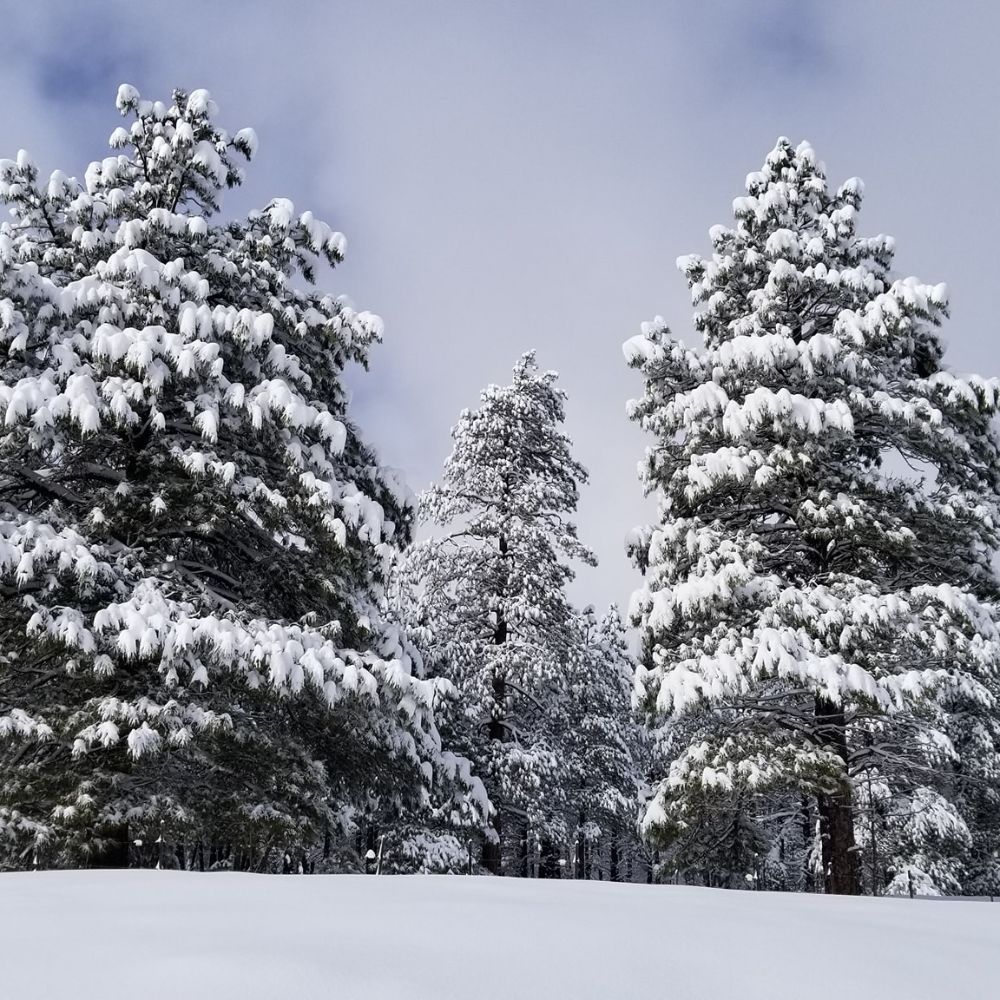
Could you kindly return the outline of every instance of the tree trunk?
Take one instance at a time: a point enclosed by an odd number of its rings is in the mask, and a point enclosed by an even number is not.
[[[852,794],[846,773],[848,757],[845,716],[842,708],[827,699],[817,697],[815,710],[822,744],[835,751],[844,763],[845,774],[841,787],[830,794],[816,795],[820,822],[825,889],[828,894],[856,895],[859,891]]]
[[[130,841],[128,823],[117,826],[109,832],[105,847],[91,856],[89,867],[99,869],[128,868]]]
[[[492,819],[492,825],[497,838],[495,842],[486,840],[483,845],[481,858],[483,867],[493,875],[502,875],[502,822],[499,812],[496,812]]]
[[[613,835],[610,845],[609,868],[609,880],[615,882],[619,882],[619,850],[617,837]]]
[[[868,797],[869,825],[871,845],[871,894],[875,896],[879,895],[879,862],[877,840],[876,818],[874,802],[872,794],[871,772],[868,772]]]
[[[579,824],[577,838],[575,864],[575,878],[579,880],[585,878],[585,859],[586,849],[583,828],[586,821],[585,811],[581,810],[578,818]]]
[[[505,742],[508,736],[505,724],[504,712],[506,699],[506,685],[504,677],[495,671],[492,680],[493,703],[488,730],[489,741]],[[502,875],[502,821],[500,811],[500,803],[496,802],[492,823],[496,838],[496,842],[484,841],[482,853],[482,864],[485,869],[495,875]],[[503,645],[507,640],[507,624],[502,604],[497,608],[493,639],[493,645]],[[499,551],[504,558],[509,550],[505,535],[501,534],[499,538]]]
[[[529,878],[529,828],[527,822],[522,822],[520,829],[520,835],[519,846],[520,876],[523,878]]]
[[[484,841],[482,855],[482,866],[493,875],[502,875],[502,842],[503,826],[499,803],[494,803],[495,811],[491,822],[497,838],[493,841]],[[495,704],[493,716],[490,720],[488,734],[491,741],[503,742],[506,733],[501,714],[506,694],[505,680],[499,676],[493,676],[493,691]],[[506,623],[498,612],[497,633],[506,637]]]

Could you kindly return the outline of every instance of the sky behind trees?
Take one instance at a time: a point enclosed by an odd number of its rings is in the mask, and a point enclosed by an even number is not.
[[[943,332],[953,368],[1000,375],[993,304],[1000,204],[992,194],[997,168],[1000,71],[994,51],[1000,13],[991,3],[882,2],[826,4],[777,0],[756,3],[578,2],[221,3],[16,5],[3,0],[4,57],[0,62],[0,156],[29,148],[44,172],[57,167],[81,177],[88,160],[106,155],[104,139],[118,123],[113,101],[119,81],[133,83],[145,96],[167,98],[172,87],[207,87],[222,107],[220,123],[231,131],[251,124],[262,144],[245,187],[225,204],[234,213],[285,195],[348,235],[348,261],[323,283],[386,319],[385,344],[374,353],[372,375],[355,379],[358,417],[387,462],[401,468],[416,491],[438,476],[450,446],[448,430],[485,383],[506,381],[521,352],[536,347],[540,366],[558,369],[569,398],[567,428],[592,476],[579,508],[580,535],[602,560],[599,569],[583,568],[571,594],[580,602],[626,601],[638,578],[624,557],[624,534],[648,515],[634,470],[645,442],[624,416],[625,400],[641,390],[619,346],[657,313],[690,343],[690,304],[676,256],[709,251],[708,227],[731,220],[730,204],[780,134],[812,141],[834,184],[855,173],[867,182],[861,233],[889,232],[898,239],[897,269],[951,287],[952,318]]]

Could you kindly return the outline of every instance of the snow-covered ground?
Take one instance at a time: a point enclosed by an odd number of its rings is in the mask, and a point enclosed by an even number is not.
[[[607,1000],[660,997],[687,1000],[979,1000],[1000,996],[1000,903],[852,899],[656,886],[453,877],[267,876],[142,871],[0,874],[0,997],[18,1000],[401,1000],[408,998],[443,1000]]]

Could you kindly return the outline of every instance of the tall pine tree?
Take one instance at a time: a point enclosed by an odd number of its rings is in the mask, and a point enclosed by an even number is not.
[[[325,224],[281,197],[242,220],[218,222],[221,192],[241,182],[239,161],[253,156],[257,138],[248,128],[230,136],[214,123],[215,106],[206,91],[175,92],[170,103],[152,102],[123,85],[116,102],[127,123],[110,137],[115,154],[88,166],[82,182],[57,171],[42,181],[26,153],[0,163],[0,197],[11,213],[0,227],[0,632],[0,855],[3,864],[105,862],[126,863],[128,842],[161,830],[176,843],[210,840],[219,853],[236,851],[242,864],[265,864],[269,847],[312,844],[344,825],[371,790],[409,802],[426,800],[436,782],[469,773],[467,766],[443,751],[431,711],[437,685],[420,678],[404,637],[377,612],[386,566],[411,531],[412,510],[404,489],[383,470],[349,418],[342,371],[349,362],[363,364],[382,330],[379,319],[311,286],[319,263],[340,263],[345,240]]]
[[[556,373],[539,371],[531,352],[515,365],[511,384],[484,389],[479,409],[463,412],[452,433],[455,446],[445,465],[443,479],[425,494],[421,515],[443,530],[438,536],[414,548],[408,572],[423,582],[414,614],[438,638],[438,669],[457,689],[461,708],[454,722],[455,746],[472,759],[494,806],[493,835],[483,844],[483,867],[494,873],[502,872],[505,847],[513,846],[519,872],[527,869],[528,831],[541,840],[549,874],[555,872],[555,842],[566,837],[562,762],[548,728],[551,698],[565,688],[566,664],[576,637],[565,587],[574,573],[565,560],[595,561],[580,541],[571,519],[586,471],[571,455],[570,442],[563,430],[565,395],[556,385]]]
[[[999,445],[991,425],[1000,393],[998,382],[948,371],[936,328],[946,314],[947,289],[890,274],[894,243],[888,236],[861,237],[856,230],[863,185],[852,179],[832,193],[812,148],[781,139],[733,206],[735,223],[711,229],[712,255],[683,257],[678,263],[691,288],[703,350],[689,350],[657,320],[625,345],[626,357],[645,377],[645,392],[630,414],[654,438],[641,470],[645,488],[660,497],[658,524],[635,534],[632,550],[646,577],[632,608],[644,645],[637,687],[651,716],[685,723],[645,822],[648,831],[681,835],[707,803],[778,790],[806,793],[819,809],[825,889],[839,894],[859,891],[855,829],[858,784],[872,774],[912,800],[954,753],[941,706],[953,699],[989,711],[1000,650],[991,604],[999,589],[991,558],[998,539]]]

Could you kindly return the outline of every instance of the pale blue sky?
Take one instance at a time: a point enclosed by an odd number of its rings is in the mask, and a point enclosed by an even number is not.
[[[953,367],[1000,375],[994,308],[1000,205],[996,196],[1000,67],[996,55],[1000,7],[990,2],[642,2],[326,2],[16,3],[0,0],[0,156],[26,146],[43,166],[80,174],[117,123],[112,101],[118,82],[131,82],[147,97],[167,97],[172,87],[207,87],[220,104],[225,128],[256,127],[262,149],[230,211],[286,195],[347,233],[349,261],[330,278],[330,287],[386,318],[386,341],[374,354],[372,375],[356,380],[357,417],[388,462],[404,469],[415,490],[437,475],[449,447],[448,430],[462,407],[474,404],[480,385],[505,379],[518,354],[535,346],[542,365],[560,370],[569,397],[569,429],[591,474],[579,515],[582,538],[599,552],[601,567],[583,571],[572,592],[579,602],[626,601],[637,579],[623,558],[623,535],[648,512],[634,473],[644,442],[623,416],[625,400],[639,388],[621,360],[620,345],[646,319],[662,313],[680,335],[690,329],[687,291],[672,262],[679,254],[707,251],[709,225],[730,220],[730,203],[779,135],[812,141],[835,183],[856,173],[868,184],[862,229],[896,235],[898,268],[951,286],[954,316],[945,332]]]

